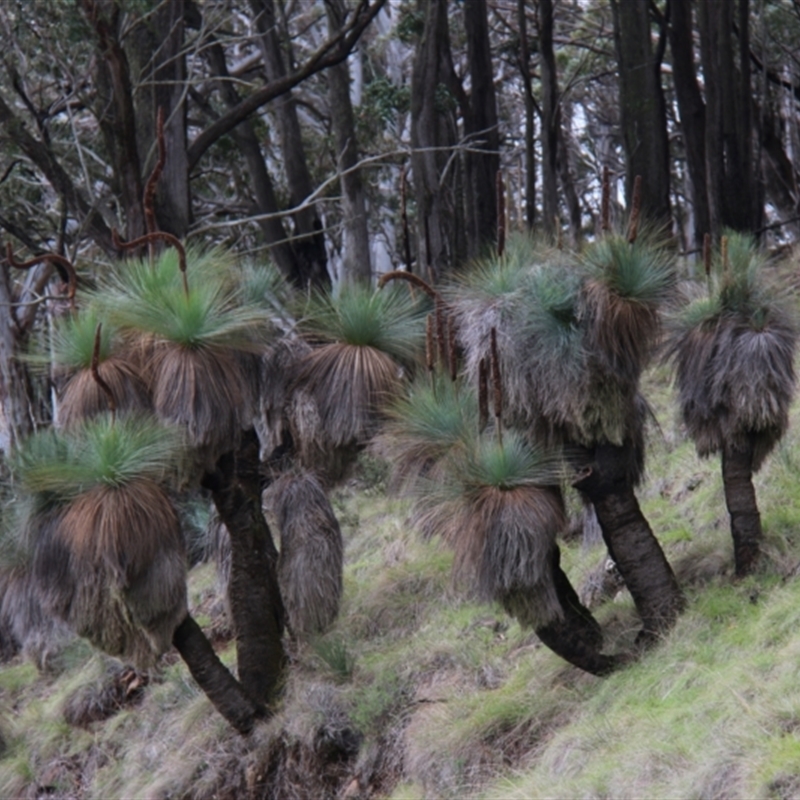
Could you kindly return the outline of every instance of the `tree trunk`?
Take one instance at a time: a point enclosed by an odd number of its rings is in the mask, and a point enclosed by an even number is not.
[[[760,161],[755,152],[752,121],[752,95],[750,83],[748,0],[722,3],[703,0],[698,4],[702,63],[706,101],[706,158],[711,232],[718,237],[723,226],[750,232],[760,229],[763,213],[763,187],[757,179],[755,165]],[[734,13],[738,9],[738,63],[734,51]]]
[[[8,265],[4,263],[0,267],[0,402],[4,419],[8,434],[7,450],[12,453],[16,448],[33,430],[33,421],[31,413],[31,398],[29,394],[29,382],[25,365],[19,359],[22,344],[19,339],[19,330],[16,319]]]
[[[173,633],[173,644],[187,665],[193,677],[217,710],[239,733],[246,734],[251,731],[257,720],[266,716],[266,710],[254,702],[240,684],[220,661],[208,640],[193,617],[189,614]]]
[[[248,175],[252,181],[258,213],[273,215],[279,212],[279,205],[259,142],[250,119],[245,119],[230,133],[245,158]],[[266,242],[271,245],[270,253],[282,275],[294,286],[300,287],[304,285],[303,275],[295,258],[282,220],[276,215],[258,222]],[[230,79],[223,49],[219,42],[215,42],[207,49],[206,53],[214,75],[220,78],[219,85],[223,100],[228,109],[235,107],[240,100],[239,96]]]
[[[126,52],[120,43],[118,36],[121,14],[121,8],[116,4],[103,3],[98,0],[81,0],[82,7],[99,40],[99,56],[95,66],[97,91],[96,106],[98,122],[111,158],[114,175],[119,184],[115,187],[121,199],[126,224],[125,233],[129,239],[141,236],[145,231],[145,222],[142,202],[143,186],[139,153],[137,147],[137,119],[134,107],[130,66]]]
[[[593,504],[608,550],[628,588],[643,622],[643,628],[638,637],[639,642],[648,643],[673,625],[684,605],[684,599],[672,569],[640,508],[631,482],[629,465],[631,460],[628,449],[610,445],[596,446],[588,473],[574,484]]]
[[[693,234],[694,248],[701,248],[705,234],[711,231],[710,224],[706,175],[705,134],[705,106],[697,81],[694,56],[691,0],[671,0],[670,44],[672,52],[673,81],[680,117],[680,125],[689,176],[691,181],[694,227]]]
[[[283,162],[289,187],[290,200],[293,207],[298,206],[312,194],[314,188],[307,162],[295,103],[292,93],[288,91],[274,100],[273,109],[278,126]],[[293,246],[301,266],[303,287],[327,288],[330,284],[322,225],[315,208],[312,204],[296,212],[293,216],[297,238]],[[287,73],[278,35],[278,21],[273,0],[249,0],[254,17],[254,24],[259,33],[259,43],[263,54],[268,81],[275,81],[285,77]]]
[[[358,150],[354,115],[350,95],[350,75],[347,61],[329,68],[327,74],[328,78],[331,118],[336,140],[337,162],[342,190],[343,240],[343,278],[345,282],[369,284],[372,274],[365,192],[360,172],[355,168],[358,162]],[[345,12],[342,0],[326,0],[330,36],[334,36],[341,27]]]
[[[525,114],[525,213],[527,230],[532,230],[536,220],[535,208],[536,180],[536,168],[534,140],[535,136],[534,125],[534,104],[530,66],[530,49],[527,34],[526,0],[518,0],[518,24],[520,39],[520,66],[524,90]]]
[[[670,222],[670,179],[666,108],[660,74],[663,51],[663,39],[655,53],[652,46],[649,1],[645,0],[612,0],[615,42],[619,69],[620,101],[624,148],[626,156],[626,199],[630,207],[635,177],[641,176],[641,210],[646,217],[662,224]]]
[[[159,108],[163,108],[166,160],[157,188],[155,208],[158,228],[181,238],[187,234],[191,218],[187,149],[186,113],[187,105],[185,101],[187,74],[184,47],[184,21],[186,14],[186,0],[168,0],[143,22],[134,27],[127,39],[127,55],[136,72],[135,105],[139,156],[145,176],[149,175],[158,158],[156,139],[156,121]]]
[[[737,577],[743,577],[754,572],[758,564],[763,535],[752,476],[753,445],[749,441],[747,447],[742,450],[727,444],[722,449],[722,473],[726,504],[728,509],[734,546],[735,573]]]
[[[554,546],[551,557],[555,588],[564,613],[563,618],[554,620],[547,624],[536,628],[536,634],[547,647],[570,663],[592,674],[599,675],[607,674],[619,664],[618,657],[601,654],[603,640],[601,628],[588,609],[582,605],[568,578],[560,566],[560,551],[558,546]]]
[[[417,202],[419,273],[426,278],[439,279],[455,263],[457,218],[458,211],[453,192],[455,178],[452,166],[444,180],[442,174],[451,155],[445,149],[456,144],[456,127],[450,98],[441,90],[450,86],[452,66],[450,59],[449,35],[446,0],[426,0],[424,30],[415,54],[411,82],[411,130],[413,179]]]
[[[472,0],[464,5],[464,19],[467,42],[467,57],[471,87],[467,108],[462,108],[465,135],[472,137],[471,150],[465,153],[465,175],[467,206],[467,257],[475,258],[484,253],[489,245],[496,242],[498,221],[496,196],[497,174],[500,165],[498,120],[488,23],[486,0]]]
[[[238,448],[220,457],[214,473],[205,476],[204,485],[210,489],[221,520],[229,531],[231,543],[231,574],[228,590],[232,616],[237,639],[237,655],[239,678],[246,692],[257,701],[270,705],[280,690],[286,662],[282,638],[284,627],[284,610],[277,579],[277,552],[262,510],[259,445],[255,430],[243,433]]]
[[[560,122],[558,132],[558,168],[561,185],[565,198],[569,216],[570,240],[573,247],[577,248],[581,238],[581,211],[579,199],[575,187],[572,166],[570,162],[570,155],[569,138],[564,126]]]
[[[560,124],[560,116],[558,100],[557,77],[553,40],[553,0],[539,0],[539,45],[541,65],[542,101],[542,211],[544,228],[550,241],[555,238],[556,222],[559,213],[558,200],[558,132]]]

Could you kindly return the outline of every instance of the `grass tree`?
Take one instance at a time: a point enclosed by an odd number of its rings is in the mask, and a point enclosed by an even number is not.
[[[154,413],[161,422],[179,427],[185,433],[204,486],[210,490],[220,516],[231,536],[232,564],[228,591],[237,640],[238,675],[247,693],[258,702],[272,703],[280,687],[285,663],[282,641],[284,614],[277,579],[277,551],[262,511],[259,443],[253,426],[258,388],[259,355],[272,335],[269,307],[254,298],[251,285],[230,257],[221,251],[189,251],[184,265],[181,253],[170,249],[154,260],[136,260],[125,263],[104,281],[93,300],[102,314],[122,332],[125,356],[140,369],[151,393]]]
[[[491,425],[479,434],[483,419],[474,393],[461,385],[457,390],[448,376],[430,387],[427,381],[414,384],[409,395],[394,406],[391,422],[382,436],[384,447],[402,480],[416,492],[418,499],[415,516],[418,527],[428,536],[438,535],[455,550],[454,575],[474,589],[482,599],[498,602],[523,625],[533,627],[546,645],[568,661],[597,675],[613,669],[615,658],[602,654],[602,635],[599,625],[581,603],[560,566],[560,554],[555,537],[567,525],[559,480],[564,476],[560,460],[544,449],[533,445],[515,430],[506,430],[501,440]]]
[[[30,359],[39,365],[52,366],[59,382],[63,381],[58,406],[57,423],[63,427],[70,427],[88,418],[108,413],[110,400],[115,410],[121,413],[134,412],[147,413],[152,407],[149,390],[136,365],[120,352],[122,343],[119,333],[108,322],[104,325],[96,308],[88,307],[76,313],[63,316],[54,321],[52,333],[48,338],[46,352],[31,353]]]
[[[713,262],[707,257],[707,292],[686,303],[672,318],[665,349],[666,358],[674,365],[682,418],[700,456],[721,455],[722,475],[734,546],[735,575],[748,575],[757,567],[763,535],[752,477],[784,434],[788,425],[788,413],[795,386],[794,359],[798,334],[797,321],[787,301],[786,292],[767,278],[767,261],[749,236],[733,233],[723,239],[723,247]]]
[[[220,662],[186,607],[186,558],[179,518],[168,492],[184,466],[185,450],[180,432],[159,426],[151,417],[124,416],[118,420],[107,414],[76,423],[64,431],[48,430],[31,437],[17,455],[14,471],[27,496],[26,515],[17,531],[17,550],[27,555],[27,568],[43,608],[103,651],[147,668],[174,643],[214,706],[241,732],[248,731],[263,711]]]
[[[556,252],[531,251],[529,265],[503,298],[475,304],[476,283],[485,297],[496,282],[491,271],[505,272],[505,257],[490,259],[476,272],[463,302],[456,290],[452,302],[461,320],[459,334],[469,365],[489,356],[486,338],[482,333],[481,314],[489,320],[496,319],[499,305],[510,311],[496,334],[498,350],[504,351],[503,388],[507,399],[503,418],[527,431],[534,441],[565,447],[577,471],[576,486],[594,507],[607,545],[624,578],[643,621],[642,640],[648,639],[674,622],[683,601],[676,579],[638,504],[634,490],[643,472],[646,405],[639,391],[640,375],[652,352],[659,326],[659,309],[672,292],[675,281],[672,255],[651,235],[628,237],[608,234],[589,247],[579,259]]]
[[[374,434],[388,404],[401,393],[403,384],[411,372],[424,340],[424,319],[422,303],[401,286],[375,291],[361,284],[342,286],[338,294],[315,294],[308,300],[300,326],[301,334],[313,346],[297,363],[288,409],[291,432],[301,463],[329,480],[338,479],[356,454]]]
[[[641,509],[634,491],[642,476],[644,465],[644,427],[648,411],[639,389],[640,377],[653,352],[660,326],[660,310],[673,293],[675,284],[674,256],[663,242],[647,232],[631,241],[629,236],[607,234],[587,249],[582,260],[582,277],[576,310],[585,352],[580,411],[573,418],[576,443],[586,450],[578,462],[582,472],[574,484],[593,504],[607,546],[633,598],[644,624],[639,638],[644,642],[672,625],[683,605],[683,597],[673,572]]]

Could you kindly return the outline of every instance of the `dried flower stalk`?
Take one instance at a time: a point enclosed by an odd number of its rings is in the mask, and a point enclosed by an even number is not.
[[[45,253],[34,257],[28,261],[20,262],[15,259],[11,242],[6,242],[6,257],[9,265],[17,269],[26,270],[46,261],[53,265],[64,283],[68,284],[68,299],[72,308],[75,306],[74,302],[77,286],[77,274],[72,263],[64,256],[54,253]]]
[[[111,389],[107,383],[99,374],[99,355],[101,343],[101,339],[102,323],[98,323],[96,330],[92,357],[91,366],[91,373],[94,380],[106,396],[113,425],[116,418],[116,403]]]
[[[641,191],[642,179],[641,175],[637,175],[634,180],[631,215],[629,220],[628,237],[629,243],[634,244],[638,235],[638,231],[641,209]]]
[[[479,433],[483,431],[488,423],[489,412],[488,403],[488,369],[485,357],[481,358],[479,362],[479,371],[478,376],[479,380],[478,393],[479,417]]]
[[[602,180],[601,209],[601,232],[604,233],[610,231],[610,172],[607,165],[603,167]]]

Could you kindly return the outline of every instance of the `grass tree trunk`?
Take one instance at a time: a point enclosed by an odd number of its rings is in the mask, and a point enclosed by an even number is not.
[[[258,718],[265,716],[265,709],[254,701],[218,658],[211,645],[192,615],[188,615],[173,633],[173,643],[188,667],[193,677],[217,710],[239,733],[246,734],[250,732]]]
[[[239,446],[220,458],[214,474],[206,476],[205,485],[211,489],[214,501],[221,519],[229,531],[231,543],[231,574],[228,590],[232,616],[237,639],[237,655],[239,678],[246,692],[257,701],[270,704],[280,691],[286,660],[282,639],[284,627],[284,610],[277,579],[277,551],[262,511],[259,446],[255,432],[251,429],[243,434]]]
[[[734,547],[735,573],[738,578],[751,574],[757,566],[763,534],[752,477],[753,446],[749,441],[745,449],[739,449],[727,444],[722,449],[722,472],[725,497],[730,519]]]
[[[654,639],[673,625],[684,604],[684,598],[671,567],[640,508],[630,476],[630,454],[626,448],[606,445],[596,447],[590,473],[574,484],[593,503],[606,545],[630,592],[644,624],[637,641],[644,643]]]
[[[619,663],[615,656],[601,654],[603,640],[601,628],[588,609],[582,605],[568,578],[560,566],[560,550],[556,545],[551,554],[554,583],[559,601],[565,615],[535,629],[538,636],[547,647],[570,663],[592,674],[601,675],[610,672]]]

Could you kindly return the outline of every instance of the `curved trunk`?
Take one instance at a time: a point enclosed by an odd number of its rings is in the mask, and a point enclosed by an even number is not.
[[[760,554],[760,546],[763,536],[759,512],[752,480],[752,467],[753,447],[750,441],[744,451],[725,444],[722,453],[722,473],[726,504],[728,509],[734,546],[735,573],[738,578],[751,574],[755,570]]]
[[[239,733],[246,734],[250,732],[258,719],[267,716],[264,708],[256,704],[218,658],[211,645],[192,616],[188,615],[173,633],[173,643],[188,667],[193,677],[217,710]]]
[[[543,626],[538,626],[535,630],[540,639],[547,647],[572,664],[592,674],[598,675],[607,674],[619,664],[619,658],[601,653],[603,640],[601,628],[588,609],[582,605],[567,576],[560,567],[560,549],[555,545],[551,557],[555,589],[564,613],[562,619],[556,619]]]
[[[231,543],[231,574],[228,589],[231,611],[237,639],[237,655],[239,678],[245,690],[257,701],[269,704],[279,692],[286,662],[282,638],[284,627],[284,610],[277,579],[277,551],[262,511],[259,451],[259,442],[253,429],[243,433],[238,448],[222,456],[218,461],[215,473],[206,476],[204,483],[210,489],[220,517],[229,531]]]
[[[684,605],[684,599],[672,569],[640,508],[633,487],[630,467],[631,455],[626,448],[609,445],[596,447],[589,473],[574,484],[593,503],[607,548],[630,592],[643,622],[637,641],[642,644],[654,639],[673,625]]]

